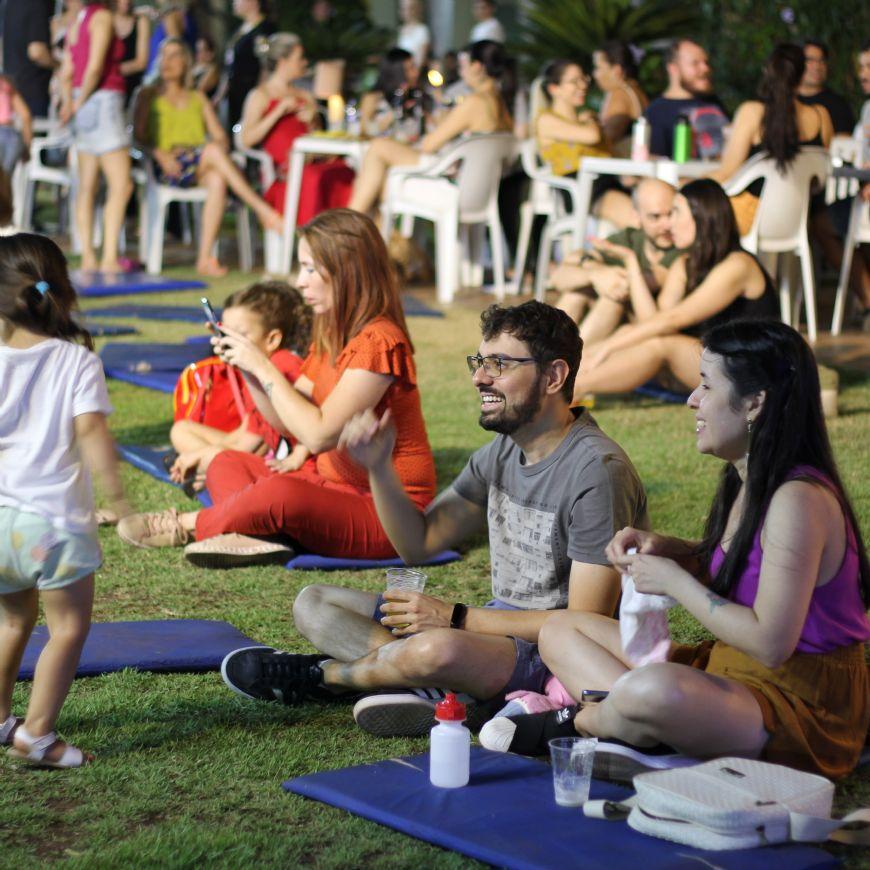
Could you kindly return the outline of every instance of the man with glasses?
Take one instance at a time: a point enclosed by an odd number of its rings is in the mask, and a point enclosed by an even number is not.
[[[226,657],[221,672],[232,689],[246,697],[292,703],[305,697],[400,688],[423,690],[375,694],[358,701],[353,713],[359,726],[379,736],[420,734],[432,727],[434,685],[465,693],[475,699],[500,703],[506,694],[520,689],[542,693],[549,674],[537,653],[537,634],[551,611],[567,608],[612,615],[618,599],[621,582],[603,552],[616,531],[628,525],[647,526],[646,497],[636,472],[622,449],[602,432],[585,408],[571,408],[573,386],[580,362],[582,343],[575,323],[561,310],[533,301],[510,309],[494,305],[481,314],[482,342],[467,362],[480,400],[480,425],[498,437],[472,455],[460,475],[422,514],[403,493],[390,460],[396,434],[389,420],[368,411],[347,423],[340,442],[354,460],[367,469],[380,520],[401,558],[413,565],[486,529],[489,535],[493,600],[480,608],[418,592],[392,591],[382,595],[329,585],[310,586],[300,592],[293,606],[296,627],[322,654],[294,655],[265,648],[239,650]]]

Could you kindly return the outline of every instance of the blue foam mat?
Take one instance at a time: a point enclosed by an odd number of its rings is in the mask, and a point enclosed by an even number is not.
[[[633,391],[642,396],[668,403],[685,404],[690,393],[678,393],[670,390],[654,380],[650,380]]]
[[[163,321],[178,321],[205,324],[205,317],[202,307],[196,306],[119,304],[86,309],[89,316],[134,318]],[[222,312],[221,308],[216,308],[215,313],[219,318]]]
[[[295,556],[286,564],[286,568],[292,570],[319,570],[323,571],[342,570],[361,570],[394,567],[405,567],[407,563],[398,558],[374,559],[358,559],[329,557],[306,553]],[[461,555],[457,551],[447,550],[433,556],[430,560],[420,563],[415,563],[415,566],[436,566],[450,563],[461,559]]]
[[[159,275],[150,275],[144,272],[105,274],[99,272],[76,270],[70,274],[77,294],[82,297],[98,297],[159,292],[205,288],[207,283],[197,280],[186,280]]]
[[[119,456],[131,465],[160,481],[173,486],[178,486],[170,478],[163,463],[163,459],[169,451],[142,446],[117,444]],[[197,494],[197,499],[206,507],[212,506],[212,502],[208,492],[204,490]]]
[[[202,308],[198,306],[184,306],[141,304],[128,303],[89,308],[86,313],[90,316],[135,318],[153,320],[179,321],[204,324],[205,318]],[[406,293],[401,296],[405,316],[417,316],[443,318],[444,314],[428,305],[414,296]],[[221,308],[215,308],[216,316],[221,317]]]
[[[140,386],[172,394],[182,370],[188,365],[211,355],[211,346],[203,343],[175,344],[121,343],[107,343],[100,352],[105,374],[110,377]]]
[[[837,859],[820,849],[799,844],[726,852],[704,851],[643,835],[629,828],[626,823],[587,819],[579,808],[563,808],[555,805],[550,767],[541,761],[472,747],[470,785],[459,789],[438,789],[428,781],[428,753],[299,777],[282,783],[284,790],[327,803],[418,838],[497,866],[525,870],[544,868],[625,868],[649,870],[713,867],[731,870],[805,870],[840,866]],[[627,789],[607,783],[593,781],[591,798],[620,799],[629,793]]]
[[[223,659],[230,652],[238,648],[259,644],[226,622],[209,620],[180,619],[128,622],[93,623],[84,646],[76,673],[77,677],[96,676],[128,668],[156,672],[200,672],[218,670]],[[46,626],[37,626],[26,648],[19,672],[19,679],[32,679],[37,658],[48,639]]]

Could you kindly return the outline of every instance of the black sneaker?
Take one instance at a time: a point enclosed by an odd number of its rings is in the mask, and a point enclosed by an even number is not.
[[[546,755],[549,751],[548,742],[552,738],[578,736],[574,726],[574,718],[579,708],[575,704],[557,710],[506,717],[498,717],[487,722],[480,731],[479,738],[481,745],[493,751],[510,752],[530,756]]]
[[[317,694],[323,677],[320,663],[325,657],[321,655],[292,654],[267,647],[248,647],[235,650],[225,657],[221,665],[221,675],[228,687],[237,693],[250,699],[268,701],[278,701],[287,705],[299,703],[307,697]]]
[[[651,747],[638,747],[614,738],[607,738],[598,742],[594,757],[593,774],[595,778],[614,782],[631,784],[634,776],[646,772],[684,767],[699,764],[698,760],[681,754],[671,747],[661,743]]]

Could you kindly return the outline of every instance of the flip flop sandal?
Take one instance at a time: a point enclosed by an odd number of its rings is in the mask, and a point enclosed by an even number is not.
[[[71,745],[67,744],[62,755],[59,759],[50,759],[45,756],[51,748],[60,742],[55,732],[51,732],[41,737],[35,738],[25,731],[23,725],[18,728],[16,736],[26,744],[27,749],[23,750],[13,745],[8,751],[9,755],[31,766],[64,769],[78,768],[88,764],[93,760],[92,756]]]
[[[170,472],[179,455],[177,451],[173,450],[169,450],[162,458],[162,463],[166,471]]]
[[[11,715],[0,725],[0,745],[7,746],[11,746],[15,732],[22,725],[24,720],[22,718]]]

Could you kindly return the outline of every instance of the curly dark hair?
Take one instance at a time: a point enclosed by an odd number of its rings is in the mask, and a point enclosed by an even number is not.
[[[257,313],[261,318],[266,331],[279,330],[282,335],[281,347],[294,351],[303,356],[307,353],[311,340],[313,313],[305,303],[300,293],[286,282],[278,280],[258,282],[244,289],[233,293],[224,301],[224,307],[244,307]]]
[[[513,307],[506,307],[493,303],[481,313],[481,330],[483,339],[488,341],[506,333],[528,345],[530,354],[536,361],[539,371],[556,360],[564,360],[570,369],[561,392],[569,403],[573,398],[574,384],[581,360],[583,343],[577,324],[565,312],[546,304],[532,300]]]

